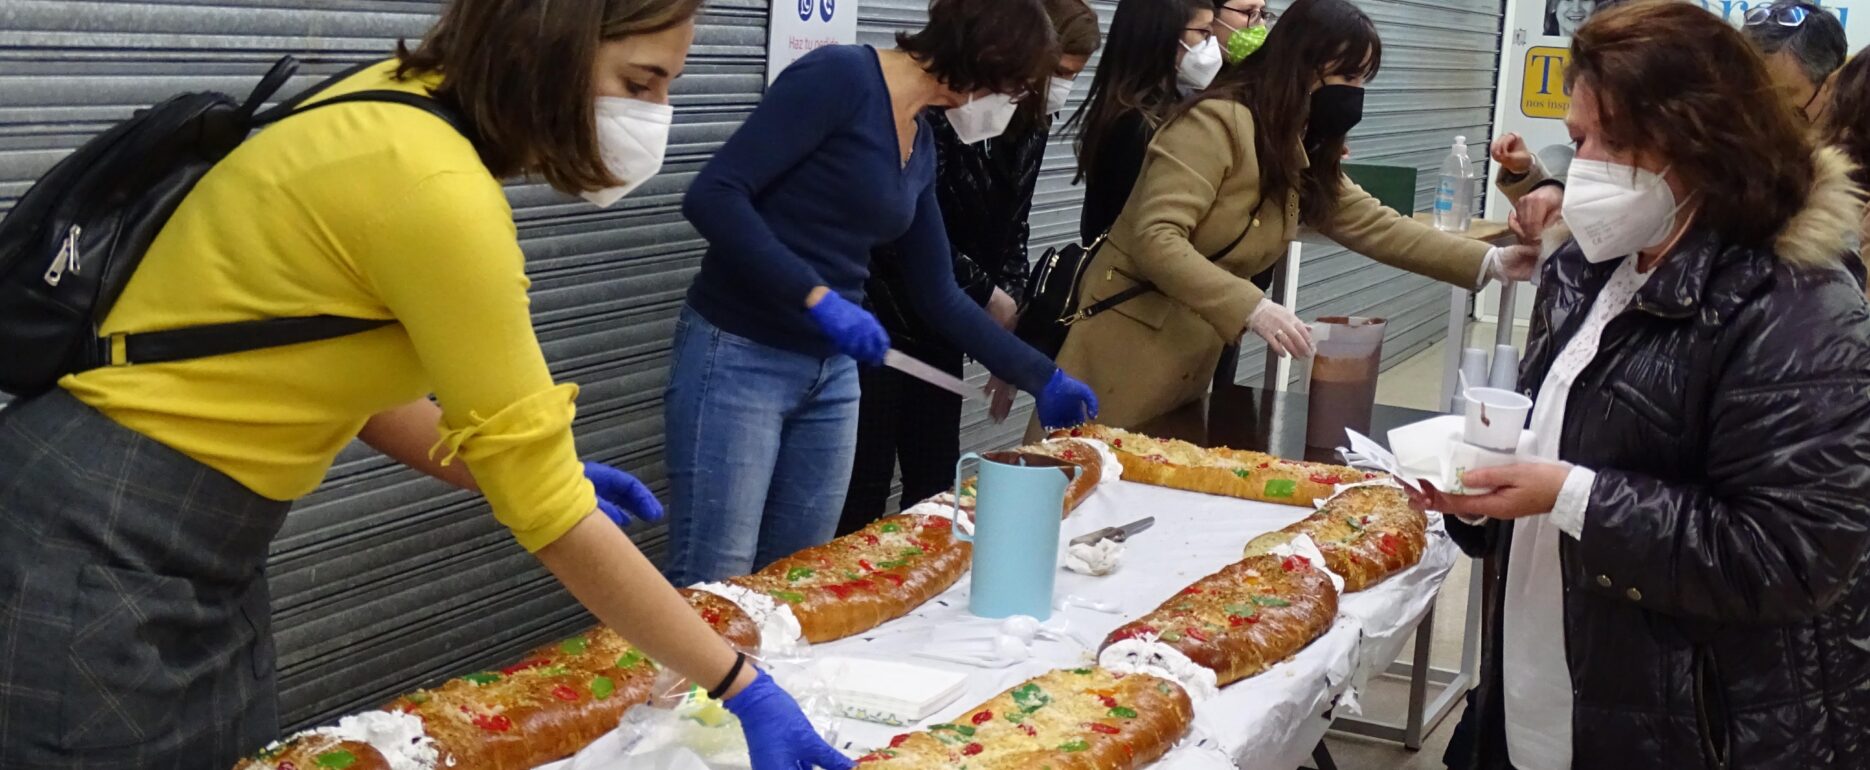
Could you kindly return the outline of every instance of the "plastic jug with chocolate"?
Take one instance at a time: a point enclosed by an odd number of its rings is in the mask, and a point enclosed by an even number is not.
[[[1332,448],[1345,445],[1347,428],[1368,434],[1373,409],[1386,320],[1378,318],[1328,316],[1319,318],[1313,327],[1316,350],[1310,376],[1307,433],[1307,447]]]

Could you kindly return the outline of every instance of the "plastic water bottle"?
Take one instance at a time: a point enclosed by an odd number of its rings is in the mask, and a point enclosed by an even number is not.
[[[1435,201],[1434,219],[1436,227],[1444,231],[1461,232],[1468,230],[1471,215],[1472,195],[1472,169],[1465,136],[1456,136],[1451,151],[1442,163]]]

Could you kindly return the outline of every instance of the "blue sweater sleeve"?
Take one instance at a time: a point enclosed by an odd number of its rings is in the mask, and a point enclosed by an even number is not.
[[[811,289],[825,283],[813,268],[780,240],[755,207],[753,202],[774,182],[815,151],[836,128],[850,120],[853,108],[847,97],[854,73],[845,58],[824,50],[796,61],[771,85],[755,110],[698,174],[684,198],[683,214],[712,247],[711,254],[727,263],[750,284],[765,287],[789,303],[802,306]]]
[[[973,302],[955,282],[950,246],[933,182],[924,188],[918,199],[915,217],[908,231],[895,243],[910,302],[918,315],[935,328],[954,346],[985,365],[991,372],[1027,392],[1037,394],[1045,387],[1056,367],[1052,361],[994,322],[981,306]]]

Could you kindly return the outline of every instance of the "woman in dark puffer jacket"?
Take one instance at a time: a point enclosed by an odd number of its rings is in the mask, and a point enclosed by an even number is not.
[[[1575,35],[1567,81],[1573,97],[1568,123],[1579,148],[1566,191],[1565,221],[1578,238],[1546,233],[1547,246],[1559,245],[1544,265],[1520,389],[1537,400],[1533,424],[1556,461],[1471,472],[1466,485],[1495,491],[1471,498],[1434,494],[1428,505],[1482,524],[1448,523],[1464,546],[1497,558],[1479,707],[1483,720],[1475,768],[1870,768],[1870,525],[1870,306],[1844,267],[1863,208],[1847,162],[1833,150],[1816,150],[1792,108],[1757,96],[1771,91],[1764,64],[1731,27],[1691,3],[1629,5],[1595,17]]]

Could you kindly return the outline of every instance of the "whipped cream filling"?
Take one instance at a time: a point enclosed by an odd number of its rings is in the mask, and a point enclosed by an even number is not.
[[[341,739],[365,743],[373,747],[387,759],[392,770],[431,770],[437,766],[438,750],[432,738],[427,736],[421,718],[399,711],[370,711],[341,718],[337,725],[314,729],[313,733]]]
[[[1283,543],[1269,550],[1268,553],[1282,558],[1295,556],[1306,560],[1314,567],[1325,573],[1331,581],[1337,593],[1341,595],[1344,591],[1345,581],[1341,576],[1329,569],[1322,552],[1311,537],[1305,534],[1299,534],[1288,539]]]
[[[1198,704],[1218,694],[1218,677],[1214,671],[1196,663],[1176,649],[1160,641],[1154,633],[1147,633],[1114,643],[1100,652],[1097,665],[1114,672],[1128,674],[1147,674],[1177,682],[1188,692],[1192,702]]]
[[[1068,570],[1081,574],[1096,576],[1104,576],[1114,571],[1124,550],[1123,545],[1111,540],[1105,539],[1093,544],[1072,544],[1066,554],[1065,565]]]
[[[802,626],[790,606],[780,603],[771,596],[739,586],[722,583],[699,583],[690,588],[718,596],[733,603],[746,613],[759,629],[763,653],[771,654],[793,652],[804,646]]]

